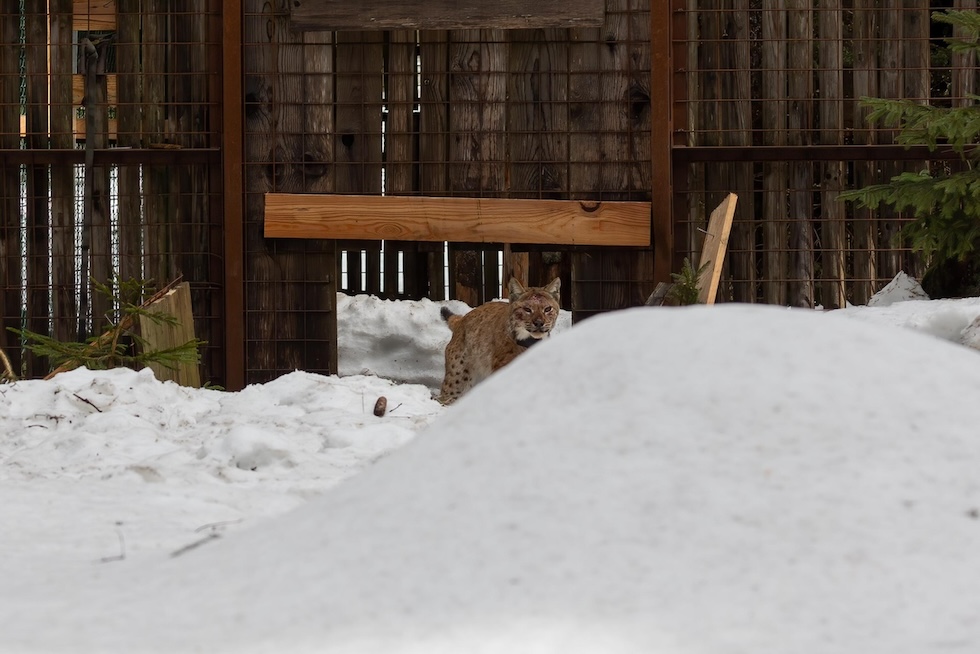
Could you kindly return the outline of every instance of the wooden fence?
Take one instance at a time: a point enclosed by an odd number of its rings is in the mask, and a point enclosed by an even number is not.
[[[929,21],[929,11],[950,5],[975,9],[976,0],[846,0],[605,0],[599,13],[585,10],[521,29],[502,21],[476,25],[421,20],[405,29],[351,29],[357,8],[378,11],[378,2],[345,4],[344,25],[331,26],[308,16],[293,22],[286,0],[185,1],[181,0],[23,0],[0,9],[0,342],[22,374],[42,375],[48,363],[29,356],[8,326],[69,338],[96,331],[116,306],[95,293],[88,282],[140,276],[163,284],[180,275],[191,284],[197,335],[207,341],[202,378],[233,389],[296,369],[336,371],[336,292],[370,292],[386,298],[455,297],[476,304],[499,294],[503,278],[514,270],[536,283],[563,276],[563,303],[580,319],[605,310],[637,305],[700,247],[707,214],[729,191],[740,195],[719,299],[823,307],[863,302],[900,269],[919,273],[921,265],[894,236],[906,218],[883,211],[856,211],[834,199],[840,189],[884,179],[900,170],[947,164],[933,154],[896,147],[891,132],[866,126],[861,95],[964,104],[976,88],[976,61],[942,57],[941,30]],[[652,202],[652,246],[616,248],[540,244],[272,239],[264,237],[265,193]]]
[[[977,63],[963,54],[949,57],[942,38],[950,33],[930,20],[930,12],[946,8],[977,9],[975,0],[944,2],[881,0],[672,0],[674,15],[672,50],[675,81],[673,120],[676,256],[698,251],[705,214],[723,194],[734,190],[740,197],[726,267],[725,294],[729,300],[833,308],[849,303],[862,304],[901,270],[918,276],[923,265],[896,236],[908,217],[887,209],[857,211],[835,199],[842,189],[884,182],[899,172],[950,164],[941,160],[944,155],[894,145],[895,131],[869,125],[861,97],[884,97],[945,106],[970,102],[977,83]]]

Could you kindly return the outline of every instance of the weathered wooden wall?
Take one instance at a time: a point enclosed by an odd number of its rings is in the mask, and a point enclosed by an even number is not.
[[[976,62],[954,57],[953,68],[932,55],[942,47],[941,33],[931,26],[929,11],[951,6],[976,7],[975,0],[948,2],[877,0],[782,0],[672,0],[674,10],[687,16],[688,33],[673,35],[676,68],[683,71],[685,85],[677,99],[686,110],[674,118],[688,141],[673,156],[682,163],[674,180],[680,255],[698,252],[707,207],[714,206],[721,193],[732,191],[740,196],[722,291],[727,300],[836,308],[848,302],[862,304],[901,270],[917,276],[922,264],[896,236],[907,217],[887,209],[857,210],[836,200],[841,189],[881,182],[905,170],[920,170],[929,163],[894,146],[895,130],[868,126],[861,96],[905,99],[938,105],[964,101],[977,79]]]
[[[562,275],[564,303],[579,319],[606,310],[641,304],[653,288],[653,248],[598,248],[456,243],[293,241],[262,238],[265,192],[674,202],[673,262],[699,251],[708,211],[730,191],[740,196],[721,288],[721,299],[833,307],[864,301],[901,268],[916,273],[918,262],[893,237],[905,218],[882,211],[858,211],[835,200],[839,190],[927,164],[888,150],[893,133],[865,126],[861,94],[963,104],[977,88],[976,61],[955,55],[950,65],[930,55],[938,43],[926,0],[670,0],[670,29],[660,32],[665,42],[651,43],[651,8],[664,6],[635,0],[606,0],[601,25],[525,29],[454,25],[442,30],[299,31],[291,21],[287,0],[89,2],[29,0],[0,8],[0,342],[21,371],[38,375],[47,365],[26,355],[6,327],[27,327],[62,338],[98,331],[112,304],[96,298],[81,277],[143,276],[161,285],[181,275],[191,283],[197,334],[208,343],[203,379],[223,384],[228,366],[241,366],[243,382],[264,381],[296,368],[322,372],[337,370],[335,291],[368,292],[389,298],[454,297],[476,304],[498,295],[504,278],[514,272],[540,284]],[[657,143],[672,143],[671,197],[653,197],[651,131]],[[72,48],[91,29],[98,58],[88,85]],[[653,62],[670,64],[663,88],[651,88]],[[977,0],[945,0],[944,5],[975,9]],[[672,112],[652,116],[651,97]],[[240,20],[242,29],[230,36],[222,27]],[[223,194],[240,184],[241,198]]]

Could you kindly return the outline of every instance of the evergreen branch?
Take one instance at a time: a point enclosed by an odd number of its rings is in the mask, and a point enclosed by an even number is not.
[[[114,357],[125,359],[119,351],[118,339],[123,332],[130,331],[136,323],[138,316],[138,312],[124,312],[118,323],[109,328],[96,338],[91,340],[72,356],[67,357],[51,372],[43,379],[49,379],[60,373],[74,369],[87,362],[92,362],[97,366],[103,366]],[[178,278],[169,283],[139,305],[139,309],[144,310],[152,304],[164,297],[183,280]],[[48,342],[54,340],[45,338]],[[76,343],[71,346],[81,345]]]

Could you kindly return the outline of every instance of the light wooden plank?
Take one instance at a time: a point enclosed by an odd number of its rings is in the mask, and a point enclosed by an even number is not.
[[[293,0],[290,4],[291,21],[294,28],[320,30],[448,29],[498,29],[597,26],[603,22],[604,0],[496,0],[492,3],[481,0],[361,0],[355,3],[348,0]]]
[[[178,347],[195,339],[190,287],[189,282],[183,282],[147,308],[149,313],[168,314],[178,319],[176,324],[157,323],[145,316],[140,316],[139,323],[141,336],[146,342],[147,351],[157,351]],[[172,380],[181,385],[197,388],[201,386],[199,364],[187,362],[171,368],[155,362],[148,365],[160,381]]]
[[[116,0],[73,0],[73,29],[77,31],[111,31],[116,29]]]
[[[600,202],[594,201],[402,196],[369,196],[266,193],[264,236],[271,238],[381,239],[392,240],[502,243],[629,246],[650,246],[650,202]]]
[[[698,266],[708,265],[704,273],[707,283],[702,284],[698,303],[707,304],[714,304],[720,279],[727,248],[737,202],[737,196],[731,192],[711,213]]]

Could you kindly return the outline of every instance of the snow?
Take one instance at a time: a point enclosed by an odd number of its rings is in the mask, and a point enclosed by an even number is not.
[[[975,554],[980,535],[980,404],[980,354],[973,350],[980,300],[923,300],[904,282],[881,292],[875,305],[828,312],[745,305],[634,309],[593,317],[536,347],[447,409],[430,399],[441,376],[441,348],[450,337],[433,302],[387,302],[367,297],[339,299],[341,378],[296,372],[233,394],[156,382],[148,372],[82,370],[0,388],[0,652],[503,652],[907,654],[980,651],[980,558]],[[372,415],[379,396],[387,397],[387,415]]]

